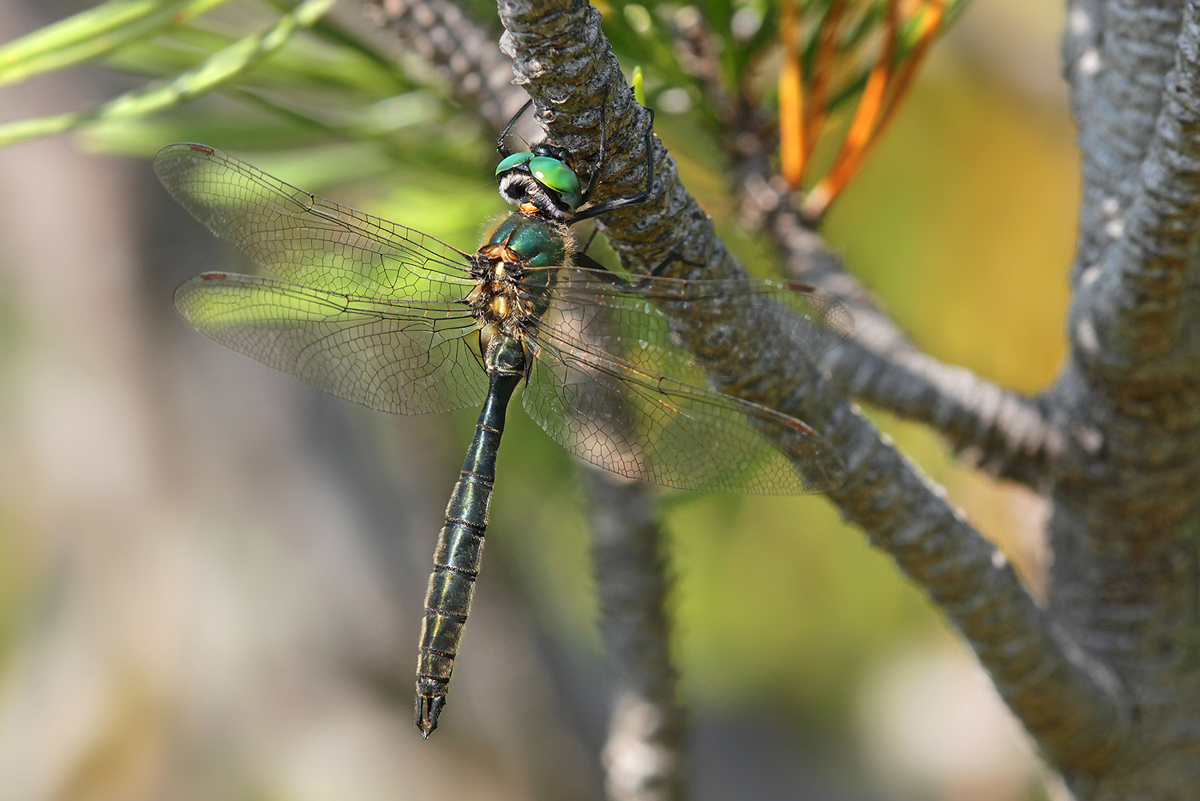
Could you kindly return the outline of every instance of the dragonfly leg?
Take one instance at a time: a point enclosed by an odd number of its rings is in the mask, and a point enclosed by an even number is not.
[[[584,209],[576,213],[567,221],[568,226],[599,215],[645,202],[649,197],[653,188],[654,176],[653,145],[653,132],[654,110],[647,108],[649,119],[644,136],[644,144],[646,152],[647,177],[646,184],[642,191],[634,195],[621,198],[616,198]],[[589,178],[589,186],[584,195],[585,200],[592,187],[592,178]],[[601,171],[598,167],[593,176]]]
[[[595,260],[585,254],[595,239],[599,229],[593,227],[591,232],[584,244],[575,251],[574,258],[579,259],[584,259],[594,264],[599,264]],[[591,267],[591,264],[585,266]]]
[[[581,251],[573,254],[572,259],[576,266],[596,271],[597,276],[606,280],[619,288],[633,291],[646,288],[649,278],[662,277],[669,266],[676,263],[681,263],[697,268],[705,266],[705,262],[696,262],[686,259],[678,251],[672,251],[660,262],[645,275],[635,280],[628,280],[622,275],[611,271],[607,267]]]
[[[657,277],[663,276],[667,268],[671,265],[677,263],[681,263],[697,268],[705,266],[705,262],[695,262],[685,258],[677,251],[672,251],[661,261],[653,268],[649,271],[648,276]]]
[[[598,184],[598,176],[602,174],[606,149],[606,135],[607,131],[606,118],[607,98],[600,108],[600,136],[599,157],[595,168],[590,171],[586,185],[583,189],[580,201],[581,206],[589,201],[593,191]]]
[[[512,154],[505,143],[505,141],[510,130],[532,105],[534,101],[530,99],[522,106],[506,125],[498,137],[497,142],[497,150],[503,159]]]

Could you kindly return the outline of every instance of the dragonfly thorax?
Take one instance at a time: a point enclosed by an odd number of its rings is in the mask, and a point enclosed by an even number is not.
[[[524,264],[517,254],[503,245],[489,244],[480,248],[475,257],[475,263],[478,283],[467,297],[472,313],[483,327],[493,326],[510,334],[517,333],[521,327],[521,320],[529,314],[521,295],[519,283],[524,272]]]
[[[473,257],[473,274],[478,282],[467,297],[473,315],[483,329],[520,339],[529,328],[535,324],[546,311],[557,268],[570,264],[571,239],[561,224],[515,212],[502,220]]]
[[[545,268],[569,265],[574,248],[572,236],[566,226],[554,220],[515,212],[502,219],[491,232],[484,246],[501,245],[516,254],[518,260],[526,263],[531,268]]]
[[[526,334],[537,321],[534,298],[522,286],[526,265],[515,252],[501,244],[488,244],[481,247],[474,258],[478,282],[466,298],[480,330],[480,346],[485,368],[489,374],[500,373],[524,374],[528,362],[524,344]]]

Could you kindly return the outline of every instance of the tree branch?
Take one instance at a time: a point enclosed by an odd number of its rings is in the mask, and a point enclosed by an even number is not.
[[[842,453],[847,467],[845,484],[828,494],[847,518],[861,525],[874,543],[888,551],[906,573],[921,583],[975,650],[1006,700],[1057,764],[1096,769],[1123,740],[1128,727],[1129,705],[1117,681],[1050,626],[1002,555],[977,533],[929,482],[792,347],[771,338],[786,329],[765,314],[730,308],[705,317],[668,311],[686,343],[708,367],[721,390],[806,420]],[[554,141],[585,157],[596,153],[601,104],[610,127],[603,182],[610,191],[629,191],[642,179],[640,138],[648,117],[631,102],[623,77],[600,29],[600,13],[580,0],[504,0],[499,7],[506,31],[501,46],[514,60],[518,79],[534,99]],[[644,270],[672,252],[705,268],[690,271],[693,276],[732,277],[743,274],[713,231],[711,221],[679,184],[674,163],[655,139],[656,185],[648,203],[605,216],[604,224],[612,245],[627,267]],[[760,342],[758,364],[749,372],[741,361],[733,379],[731,342]],[[770,436],[777,447],[801,461],[812,456],[785,434]]]
[[[1049,486],[1064,448],[1064,433],[1050,415],[1053,407],[1039,399],[1025,397],[983,379],[964,368],[943,363],[918,350],[873,297],[830,250],[793,203],[790,190],[774,172],[767,146],[775,141],[751,102],[740,93],[732,98],[719,79],[717,55],[703,22],[698,19],[684,25],[678,47],[680,58],[728,127],[722,141],[731,162],[733,192],[739,203],[739,217],[748,229],[762,233],[775,249],[785,271],[794,278],[817,286],[838,297],[855,317],[855,336],[822,358],[820,365],[843,392],[908,419],[924,423],[945,435],[955,451],[986,472],[1039,489]]]
[[[438,71],[452,99],[474,112],[494,130],[500,131],[526,100],[525,93],[512,84],[512,62],[500,52],[492,35],[464,13],[460,7],[448,0],[364,0],[370,15],[377,25],[389,29]]]
[[[855,318],[855,337],[827,354],[819,364],[845,393],[911,420],[923,422],[946,436],[956,451],[967,455],[971,463],[995,475],[1039,489],[1048,485],[1063,451],[1064,434],[1050,416],[1051,407],[984,380],[967,369],[943,363],[918,350],[870,294],[827,248],[818,234],[805,224],[786,189],[766,179],[766,159],[756,159],[762,166],[751,172],[741,186],[743,216],[756,221],[755,228],[764,232],[775,247],[788,274],[818,286],[840,298]]]
[[[1174,58],[1179,27],[1180,4],[1174,0],[1105,0],[1077,0],[1072,6],[1063,52],[1079,56],[1067,65],[1067,74],[1083,81],[1072,85],[1080,94],[1072,98],[1078,121],[1083,183],[1077,251],[1071,281],[1077,285],[1087,269],[1098,264],[1110,242],[1121,234],[1121,215],[1127,209],[1154,129],[1162,98],[1162,79]]]
[[[1061,42],[1061,54],[1063,65],[1063,76],[1073,88],[1072,105],[1077,120],[1084,120],[1091,111],[1102,65],[1101,47],[1104,26],[1103,13],[1103,0],[1068,0],[1066,24]]]
[[[616,689],[604,759],[609,801],[682,801],[686,796],[686,754],[683,746],[685,719],[676,697],[677,676],[670,657],[671,627],[666,608],[669,584],[655,500],[646,484],[621,479],[599,468],[585,464],[583,474],[589,497],[589,526],[593,534],[593,559],[599,597],[600,626]]]
[[[1092,47],[1099,53],[1097,75],[1071,69],[1073,103],[1079,111],[1084,170],[1084,202],[1070,322],[1071,358],[1049,396],[1057,408],[1094,432],[1091,449],[1064,458],[1065,471],[1052,493],[1051,542],[1055,557],[1048,605],[1056,621],[1084,647],[1121,673],[1137,702],[1137,745],[1109,772],[1124,776],[1161,776],[1180,785],[1179,775],[1194,775],[1196,740],[1179,721],[1195,709],[1196,597],[1198,563],[1194,537],[1200,469],[1200,383],[1196,371],[1195,296],[1200,149],[1195,141],[1200,119],[1200,20],[1195,3],[1127,0],[1105,4]],[[1067,776],[1075,789],[1086,794],[1089,779]],[[1155,771],[1145,768],[1144,754],[1155,754]]]
[[[1154,378],[1177,381],[1181,376],[1194,374],[1194,359],[1182,354],[1166,359],[1178,345],[1194,354],[1196,343],[1184,342],[1185,287],[1195,269],[1197,243],[1200,238],[1200,141],[1195,134],[1200,125],[1200,107],[1195,94],[1200,82],[1200,8],[1189,2],[1177,29],[1174,63],[1160,92],[1151,93],[1158,111],[1148,149],[1118,218],[1108,227],[1113,238],[1104,251],[1100,269],[1088,274],[1091,279],[1080,292],[1073,307],[1072,326],[1073,341],[1078,357],[1103,375],[1124,376],[1136,368],[1138,384]],[[1153,41],[1160,42],[1167,37],[1161,34]]]

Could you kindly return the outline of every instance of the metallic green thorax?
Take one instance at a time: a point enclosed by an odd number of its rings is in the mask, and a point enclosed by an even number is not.
[[[540,218],[515,211],[499,223],[487,240],[488,245],[500,244],[505,245],[531,267],[538,268],[560,266],[568,263],[567,233],[558,226]]]
[[[480,289],[474,300],[477,317],[485,325],[496,324],[501,331],[518,336],[536,323],[546,311],[549,300],[549,290],[554,286],[558,273],[556,268],[570,265],[573,242],[567,229],[561,224],[538,215],[514,212],[500,222],[477,253],[477,269],[482,271]],[[494,314],[493,298],[507,296],[507,319]],[[515,261],[505,262],[499,254],[515,257]],[[499,271],[503,278],[495,278]]]

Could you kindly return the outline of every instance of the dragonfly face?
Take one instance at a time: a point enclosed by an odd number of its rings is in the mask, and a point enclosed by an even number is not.
[[[502,196],[528,214],[542,214],[548,219],[566,221],[584,199],[580,181],[571,164],[570,156],[563,148],[543,143],[532,146],[531,151],[511,154],[502,160],[496,170]]]

